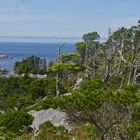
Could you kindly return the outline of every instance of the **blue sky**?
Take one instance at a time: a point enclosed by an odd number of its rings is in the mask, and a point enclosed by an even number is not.
[[[95,31],[99,32],[102,37],[107,37],[107,31],[109,26],[114,30],[121,26],[125,26],[129,27],[129,26],[137,24],[137,20],[140,19],[140,0],[0,0],[0,35],[7,36],[46,36],[69,37],[79,37],[86,33],[91,31]]]

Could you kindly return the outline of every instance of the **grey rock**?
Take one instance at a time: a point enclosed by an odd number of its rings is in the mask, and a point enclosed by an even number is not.
[[[28,113],[34,117],[34,118],[33,122],[31,126],[31,128],[33,128],[36,132],[38,129],[40,128],[38,128],[40,124],[44,123],[46,121],[50,121],[52,122],[54,126],[63,126],[67,129],[69,130],[71,129],[67,121],[66,120],[67,116],[65,112],[63,112],[58,109],[53,109],[52,108],[45,110],[35,111],[33,110]]]

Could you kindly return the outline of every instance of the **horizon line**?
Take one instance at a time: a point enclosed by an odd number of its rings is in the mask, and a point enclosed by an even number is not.
[[[45,39],[80,39],[81,41],[82,37],[70,37],[72,36],[68,37],[64,37],[52,36],[16,36],[12,35],[14,36],[7,35],[3,36],[4,35],[0,35],[0,38],[18,38],[16,39],[21,38],[26,38],[27,40],[27,38],[31,39],[32,38]],[[108,39],[106,37],[102,37],[99,39]]]

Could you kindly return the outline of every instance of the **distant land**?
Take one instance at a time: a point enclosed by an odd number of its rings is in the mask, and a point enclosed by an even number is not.
[[[82,41],[82,38],[80,37],[64,37],[50,36],[51,37],[47,36],[0,36],[0,42],[40,42],[55,43],[64,43],[62,42],[69,43],[75,43],[79,41]],[[106,41],[106,38],[101,38],[100,41],[102,42]]]
[[[0,36],[0,38],[35,38],[48,39],[83,39],[80,37],[63,37],[49,36]]]
[[[37,42],[42,43],[40,42],[45,43],[75,43],[79,41],[82,41],[82,38],[78,37],[58,37],[52,36],[54,37],[39,36],[0,36],[0,42]]]

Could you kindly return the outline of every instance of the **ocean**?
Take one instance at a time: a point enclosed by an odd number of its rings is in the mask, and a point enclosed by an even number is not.
[[[35,42],[0,42],[0,54],[5,55],[7,55],[13,58],[14,59],[6,59],[0,60],[0,67],[2,67],[6,68],[9,72],[8,75],[13,69],[14,65],[16,61],[21,61],[22,59],[32,55],[38,56],[42,58],[44,58],[48,61],[53,60],[55,60],[57,55],[57,50],[61,43],[57,43]],[[61,53],[71,53],[75,51],[75,43],[65,43],[64,47],[62,49]]]

